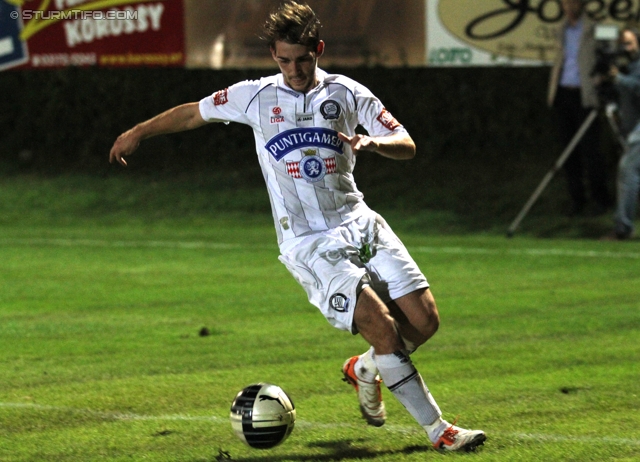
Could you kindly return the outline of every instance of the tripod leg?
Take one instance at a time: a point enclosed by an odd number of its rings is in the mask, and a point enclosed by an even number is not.
[[[507,237],[512,237],[516,229],[544,190],[555,174],[564,164],[593,122],[597,116],[598,112],[596,109],[593,109],[555,163],[551,169],[543,178],[543,179],[512,223],[508,229],[507,233]]]

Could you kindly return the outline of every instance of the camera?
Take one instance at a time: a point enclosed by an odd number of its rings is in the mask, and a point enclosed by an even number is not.
[[[629,57],[625,50],[620,46],[619,42],[620,30],[618,26],[614,25],[606,25],[600,24],[595,27],[594,37],[597,43],[596,50],[596,63],[593,70],[592,75],[607,75],[613,65],[621,70],[626,69],[629,63]]]
[[[596,41],[596,62],[591,73],[591,77],[598,77],[599,81],[596,87],[602,106],[617,102],[618,94],[616,89],[610,77],[610,72],[612,67],[618,68],[620,72],[625,73],[629,63],[629,59],[628,55],[619,43],[619,39],[620,31],[618,25],[612,25],[598,24],[595,28],[594,37]]]

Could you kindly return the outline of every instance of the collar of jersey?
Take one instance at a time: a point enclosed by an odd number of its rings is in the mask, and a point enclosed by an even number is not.
[[[303,93],[295,90],[288,86],[284,82],[283,75],[279,73],[277,80],[277,86],[287,91],[288,92],[292,92],[301,95],[307,95],[317,91],[324,87],[325,82],[324,81],[328,75],[323,69],[317,68],[316,71],[316,76],[318,80],[318,85],[310,90],[306,93]]]

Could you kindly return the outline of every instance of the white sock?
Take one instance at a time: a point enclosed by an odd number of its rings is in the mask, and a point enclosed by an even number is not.
[[[437,422],[442,414],[438,406],[420,375],[413,365],[409,356],[401,352],[384,355],[375,355],[374,359],[380,375],[386,386],[403,405],[421,426],[430,426]]]
[[[373,346],[368,351],[360,355],[355,365],[355,370],[356,374],[360,380],[371,383],[375,382],[378,373],[378,369],[375,362],[373,358]]]
[[[440,416],[434,423],[430,425],[423,425],[424,430],[426,431],[432,443],[435,443],[443,433],[450,424],[444,420]]]

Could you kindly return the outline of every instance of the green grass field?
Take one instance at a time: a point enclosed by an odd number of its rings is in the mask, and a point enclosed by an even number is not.
[[[360,419],[355,392],[339,379],[343,360],[366,349],[364,341],[328,326],[278,260],[273,226],[260,201],[246,200],[242,213],[230,214],[190,196],[170,201],[167,194],[132,195],[123,183],[99,191],[42,182],[31,196],[9,180],[0,189],[0,425],[0,461],[8,461],[280,461],[418,461],[457,458],[482,461],[569,461],[640,460],[640,242],[611,243],[580,239],[542,239],[525,235],[509,239],[495,233],[447,235],[424,231],[393,213],[387,216],[431,282],[443,320],[438,334],[414,354],[414,360],[448,420],[487,431],[488,441],[474,454],[441,454],[431,449],[423,432],[387,390],[383,390],[390,418],[382,429],[369,427]],[[233,435],[228,416],[232,398],[245,386],[262,380],[278,384],[293,398],[299,417],[293,434],[281,447],[263,452],[248,448]],[[211,335],[199,335],[204,326]]]

